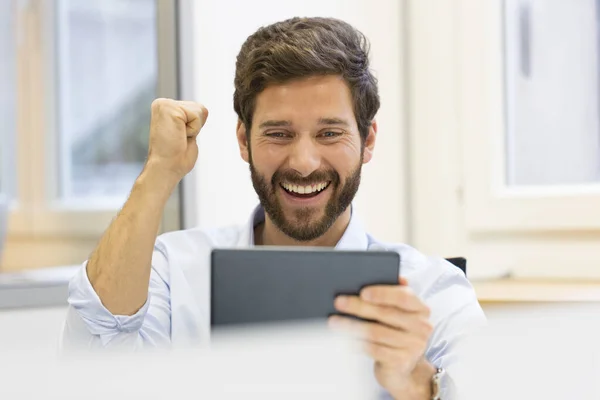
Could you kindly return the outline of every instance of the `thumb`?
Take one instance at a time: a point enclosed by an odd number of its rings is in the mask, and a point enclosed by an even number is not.
[[[408,281],[403,277],[399,277],[399,285],[404,286],[408,286]]]

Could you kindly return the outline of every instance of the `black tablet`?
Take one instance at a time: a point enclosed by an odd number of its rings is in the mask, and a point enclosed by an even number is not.
[[[281,323],[326,320],[328,316],[337,312],[333,305],[335,296],[339,294],[358,294],[363,287],[376,284],[398,285],[400,269],[400,255],[395,252],[373,251],[345,251],[329,249],[305,249],[269,248],[262,247],[249,249],[216,249],[212,251],[211,264],[211,327],[246,326],[268,323]]]

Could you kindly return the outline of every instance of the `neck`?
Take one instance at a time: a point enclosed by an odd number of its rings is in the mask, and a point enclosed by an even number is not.
[[[254,228],[255,245],[278,246],[296,246],[319,247],[335,247],[343,235],[349,225],[351,214],[351,207],[348,207],[336,220],[326,233],[313,241],[298,241],[288,236],[278,229],[271,220],[268,215],[265,215],[265,222]]]

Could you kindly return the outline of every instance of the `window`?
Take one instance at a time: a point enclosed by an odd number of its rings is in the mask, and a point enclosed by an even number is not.
[[[600,183],[600,35],[598,2],[594,0],[561,1],[557,0],[506,0],[504,15],[505,70],[507,155],[507,183],[512,186],[567,185]]]
[[[10,172],[14,170],[14,142],[16,125],[15,112],[16,86],[15,88],[16,72],[15,68],[16,60],[16,50],[15,46],[16,40],[12,6],[10,2],[3,1],[0,5],[0,121],[2,121],[2,128],[0,131],[0,193],[8,197],[12,196],[15,192],[14,183],[14,175]]]
[[[56,65],[58,72],[56,99],[59,109],[57,125],[59,146],[59,168],[58,191],[60,199],[100,203],[121,204],[142,168],[147,152],[151,101],[156,97],[157,67],[156,6],[154,0],[121,1],[109,0],[98,2],[75,0],[63,0],[58,8]]]
[[[175,1],[139,0],[108,0],[98,1],[76,0],[50,0],[35,2],[0,2],[0,109],[4,129],[0,134],[0,191],[11,195],[8,229],[0,270],[8,270],[77,264],[85,260],[127,197],[134,181],[142,169],[147,153],[151,101],[157,97],[177,97],[176,13]],[[163,230],[179,229],[179,198],[177,190],[168,205],[163,222]]]
[[[494,1],[463,0],[438,7],[433,15],[429,3],[414,2],[409,12],[410,43],[409,48],[410,101],[412,242],[417,248],[443,255],[463,255],[469,259],[470,279],[494,278],[509,275],[519,278],[584,279],[600,277],[600,129],[599,3],[593,0],[500,0]]]

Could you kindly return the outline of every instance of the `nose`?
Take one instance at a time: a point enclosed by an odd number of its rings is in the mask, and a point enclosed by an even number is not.
[[[291,148],[291,153],[289,157],[289,167],[299,173],[303,177],[309,176],[309,175],[320,167],[321,159],[317,145],[310,137],[305,137],[296,141]]]

